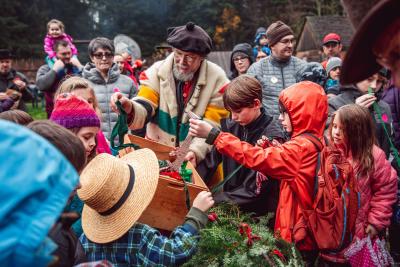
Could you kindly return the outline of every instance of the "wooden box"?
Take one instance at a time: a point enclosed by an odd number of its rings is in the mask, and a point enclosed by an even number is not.
[[[185,196],[184,183],[173,178],[166,176],[160,175],[157,189],[152,201],[139,219],[138,221],[159,229],[171,231],[176,227],[182,224],[188,211],[185,201],[186,200]],[[162,144],[133,135],[126,135],[125,138],[124,143],[132,143],[137,145],[142,148],[147,148],[152,149],[160,160],[169,160],[169,152],[175,148]],[[192,183],[187,183],[190,199],[190,204],[192,205],[194,199],[200,191],[209,191],[209,190],[193,166],[188,162],[187,167],[193,170]],[[127,148],[120,151],[119,155],[121,156],[132,151],[132,148]]]

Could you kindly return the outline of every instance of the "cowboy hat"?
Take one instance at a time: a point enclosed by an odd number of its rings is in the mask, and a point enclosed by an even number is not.
[[[350,47],[343,62],[340,80],[342,84],[352,84],[366,79],[375,73],[377,73],[381,67],[376,61],[376,57],[373,51],[374,44],[385,30],[389,26],[397,19],[399,19],[400,1],[398,0],[385,0],[380,2],[371,9],[360,24],[356,33],[352,40]]]
[[[83,230],[87,238],[96,243],[108,243],[118,239],[126,233],[135,223],[150,203],[155,193],[157,187],[159,176],[159,168],[158,161],[155,154],[152,150],[144,148],[137,150],[125,155],[121,158],[117,158],[105,153],[97,155],[86,167],[83,171],[80,179],[81,187],[78,191],[78,195],[84,203],[82,215],[82,224]]]

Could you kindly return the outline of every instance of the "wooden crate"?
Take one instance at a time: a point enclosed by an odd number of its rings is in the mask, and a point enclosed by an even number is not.
[[[171,231],[176,227],[182,224],[187,213],[185,193],[183,182],[166,176],[160,175],[157,189],[152,201],[139,219],[138,221],[156,228]],[[133,135],[126,135],[125,138],[124,143],[132,143],[138,145],[142,148],[147,148],[152,149],[160,160],[169,160],[169,152],[175,148],[165,145]],[[191,204],[199,192],[204,191],[209,191],[202,179],[193,166],[188,162],[188,168],[192,169],[193,173],[192,178],[192,183],[187,183]],[[121,156],[133,150],[132,148],[127,148],[120,151],[120,156]]]

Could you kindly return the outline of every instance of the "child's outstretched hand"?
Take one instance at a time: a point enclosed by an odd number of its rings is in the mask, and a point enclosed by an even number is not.
[[[194,119],[190,119],[190,127],[189,132],[191,136],[202,138],[207,138],[208,135],[213,127],[213,126],[206,122],[202,120]]]
[[[194,200],[192,206],[204,212],[207,212],[214,204],[214,200],[213,200],[211,192],[203,191],[201,192],[200,192]]]
[[[275,139],[270,140],[267,136],[263,135],[262,135],[261,139],[257,140],[257,145],[263,148],[266,148],[271,146],[276,147],[280,146],[281,144]]]

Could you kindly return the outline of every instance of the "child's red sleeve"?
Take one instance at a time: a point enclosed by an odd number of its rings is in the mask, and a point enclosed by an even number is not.
[[[246,142],[244,142],[235,136],[229,133],[225,133],[221,132],[214,143],[215,146],[220,153],[232,158],[233,159],[246,167],[260,172],[272,178],[290,180],[294,179],[298,174],[300,163],[301,163],[300,154],[301,147],[294,142],[288,142],[278,147],[269,147],[265,149],[258,146],[254,146]]]

